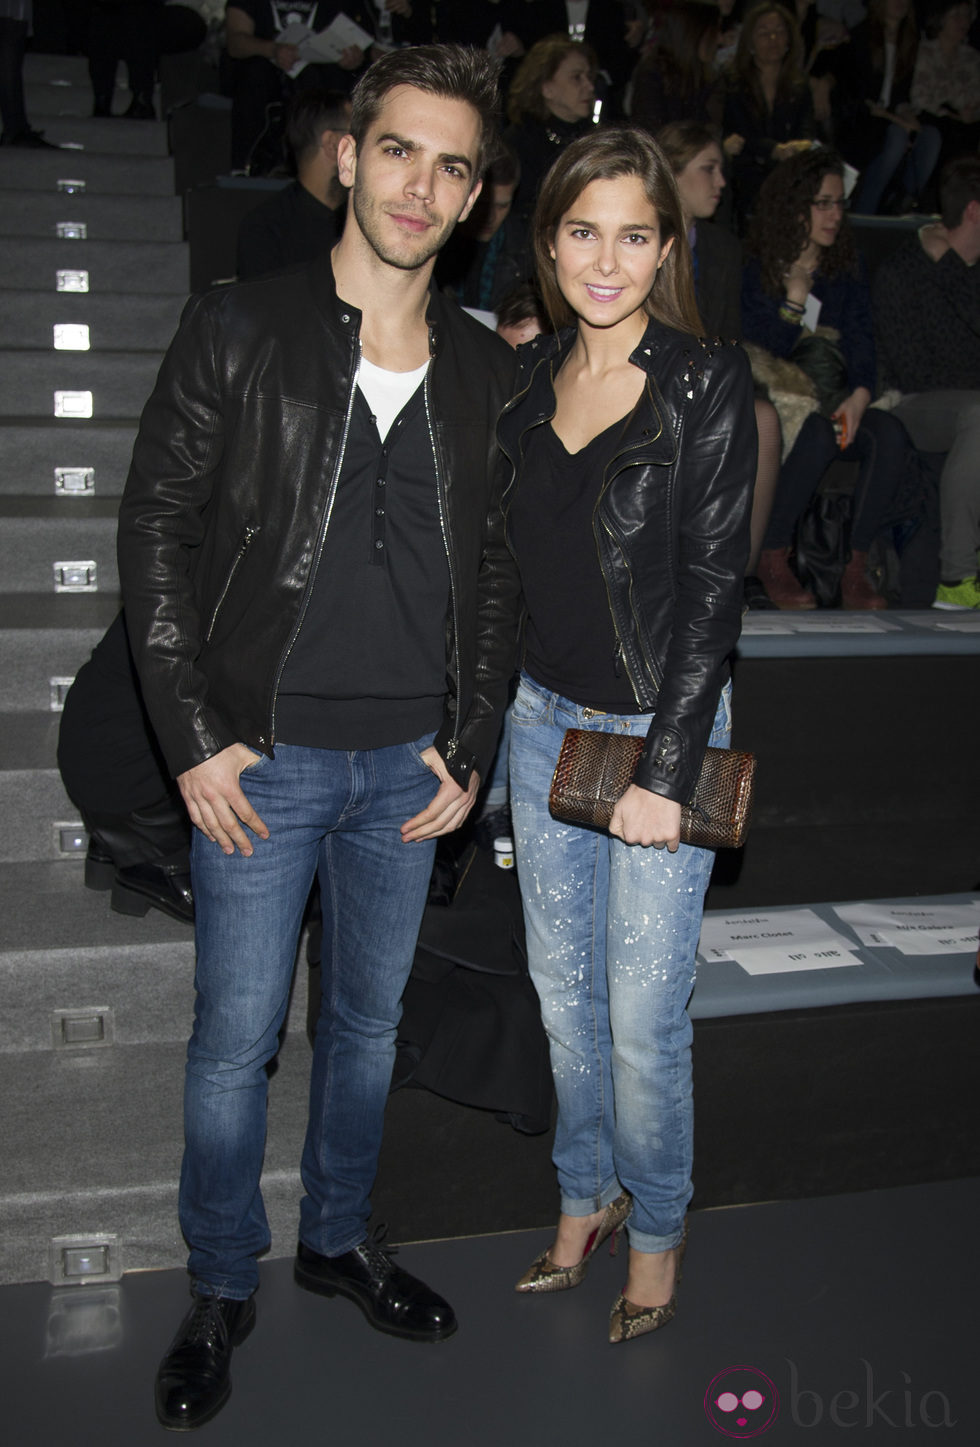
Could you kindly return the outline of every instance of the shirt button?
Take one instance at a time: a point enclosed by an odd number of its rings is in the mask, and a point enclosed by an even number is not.
[[[377,540],[375,544],[376,549],[383,549],[384,544],[381,540]]]
[[[381,487],[385,486],[386,482],[385,478],[378,478],[377,481],[377,486]]]
[[[380,507],[376,509],[376,516],[384,516],[384,509]]]

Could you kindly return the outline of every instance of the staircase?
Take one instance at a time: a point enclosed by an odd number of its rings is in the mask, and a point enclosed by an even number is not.
[[[67,686],[119,608],[114,525],[139,415],[187,294],[188,261],[164,123],[90,119],[91,97],[84,59],[29,55],[25,67],[28,114],[61,151],[0,151],[0,657],[4,681],[0,754],[0,1094],[4,1102],[3,1171],[0,1177],[0,1284],[41,1280],[62,1284],[115,1280],[123,1271],[180,1265],[185,1254],[176,1223],[176,1186],[180,1160],[182,1064],[193,1004],[193,943],[190,929],[153,911],[141,920],[112,913],[108,896],[84,889],[85,833],[59,779],[55,755],[60,712]],[[278,1255],[293,1250],[308,1057],[304,1040],[286,1039],[270,1104],[270,1146],[263,1186]],[[302,999],[293,1008],[294,1030],[301,1030],[305,1012]]]

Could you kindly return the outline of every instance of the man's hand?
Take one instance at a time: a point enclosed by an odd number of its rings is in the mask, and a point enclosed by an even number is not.
[[[243,856],[250,857],[254,848],[242,825],[264,840],[269,837],[269,830],[250,804],[239,784],[240,774],[260,756],[243,744],[237,742],[177,777],[177,781],[192,823],[212,842],[217,843],[226,855],[234,854],[236,845]]]
[[[412,842],[436,837],[456,830],[463,823],[474,804],[480,783],[479,775],[474,771],[465,791],[452,779],[442,757],[434,747],[428,747],[420,756],[440,781],[440,787],[428,807],[401,826],[402,842]]]
[[[300,59],[300,51],[295,45],[276,42],[274,46],[273,57],[274,64],[283,71],[288,72]]]
[[[364,52],[358,45],[350,45],[343,50],[338,59],[337,63],[342,69],[350,71],[357,70],[364,61]]]
[[[631,784],[615,806],[608,832],[631,845],[665,847],[672,853],[677,851],[680,842],[681,806],[678,802]]]

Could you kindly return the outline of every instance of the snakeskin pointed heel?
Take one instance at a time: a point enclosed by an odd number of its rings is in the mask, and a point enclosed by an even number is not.
[[[683,1260],[688,1238],[688,1228],[685,1220],[684,1231],[679,1248],[674,1293],[666,1304],[650,1307],[638,1307],[629,1301],[624,1294],[620,1294],[613,1306],[609,1322],[609,1342],[615,1344],[652,1332],[668,1324],[675,1316],[677,1299],[676,1290],[681,1280]]]
[[[524,1293],[537,1292],[553,1292],[570,1289],[579,1285],[584,1278],[589,1260],[610,1235],[614,1236],[613,1251],[615,1255],[615,1233],[628,1217],[632,1208],[632,1197],[625,1191],[606,1207],[602,1219],[587,1244],[581,1260],[572,1267],[557,1266],[551,1261],[547,1249],[538,1256],[515,1286],[516,1291]]]

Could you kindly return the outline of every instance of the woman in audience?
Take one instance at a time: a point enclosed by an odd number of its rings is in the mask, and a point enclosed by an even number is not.
[[[702,345],[683,219],[669,165],[651,137],[634,128],[602,131],[576,141],[559,157],[542,186],[532,239],[545,303],[560,333],[523,347],[517,397],[502,413],[497,436],[516,473],[504,500],[527,613],[524,668],[512,714],[511,803],[530,966],[548,1033],[559,1108],[554,1154],[561,1191],[561,1216],[555,1240],[520,1279],[519,1292],[557,1291],[578,1285],[598,1245],[630,1215],[628,1275],[610,1318],[610,1341],[622,1343],[671,1320],[691,1186],[692,1122],[689,998],[711,852],[679,843],[681,802],[689,799],[708,743],[725,744],[729,730],[727,658],[737,638],[755,446],[751,377],[744,353],[724,343]],[[634,780],[616,806],[608,832],[557,823],[548,810],[549,787],[565,729],[571,726],[646,738]]]
[[[662,17],[652,46],[637,65],[633,78],[631,121],[654,134],[667,123],[689,119],[705,121],[711,117],[708,109],[714,93],[713,63],[719,36],[719,16],[715,8],[689,0],[672,6]],[[720,97],[717,107],[720,116]]]
[[[788,564],[798,521],[812,499],[828,466],[838,456],[860,462],[860,476],[855,492],[850,543],[852,552],[840,585],[845,608],[878,609],[887,606],[868,578],[867,567],[869,546],[885,524],[902,477],[909,443],[901,424],[887,412],[869,408],[877,381],[869,291],[845,214],[842,160],[829,150],[815,149],[785,162],[764,183],[748,245],[751,258],[743,274],[742,303],[743,335],[779,358],[795,358],[815,373],[800,349],[806,306],[819,304],[819,325],[834,330],[836,341],[828,337],[820,346],[823,412],[808,416],[782,466],[760,561],[760,575],[769,597],[781,608],[815,608],[814,594],[800,585]]]
[[[850,41],[837,55],[837,131],[844,156],[861,174],[852,209],[861,214],[877,214],[891,181],[901,170],[905,197],[914,204],[932,174],[940,151],[941,137],[935,125],[922,125],[909,99],[919,40],[912,0],[871,0],[868,18],[854,29]]]
[[[730,340],[741,338],[741,298],[742,248],[732,233],[712,222],[725,186],[721,146],[713,130],[694,121],[682,121],[664,127],[656,137],[672,167],[682,208],[684,227],[691,249],[697,299],[705,335]],[[765,608],[771,605],[756,571],[779,474],[781,443],[779,418],[770,400],[757,395],[755,405],[759,450],[752,504],[751,545],[744,583],[745,604],[750,608]]]
[[[911,101],[923,121],[937,126],[943,138],[939,166],[958,156],[975,152],[980,144],[980,53],[967,42],[975,12],[969,0],[933,0],[924,23],[925,38],[920,45],[911,86]]]
[[[809,84],[802,68],[802,44],[795,18],[782,5],[766,3],[754,7],[746,17],[739,39],[735,60],[727,76],[723,115],[723,134],[742,136],[745,145],[733,161],[733,178],[737,213],[742,224],[751,216],[761,184],[774,166],[807,147],[817,132]]]
[[[558,34],[536,42],[520,65],[510,90],[507,109],[510,123],[504,134],[504,142],[519,160],[521,180],[514,201],[514,212],[528,223],[542,181],[556,158],[570,143],[593,128],[596,58],[590,47]]]

